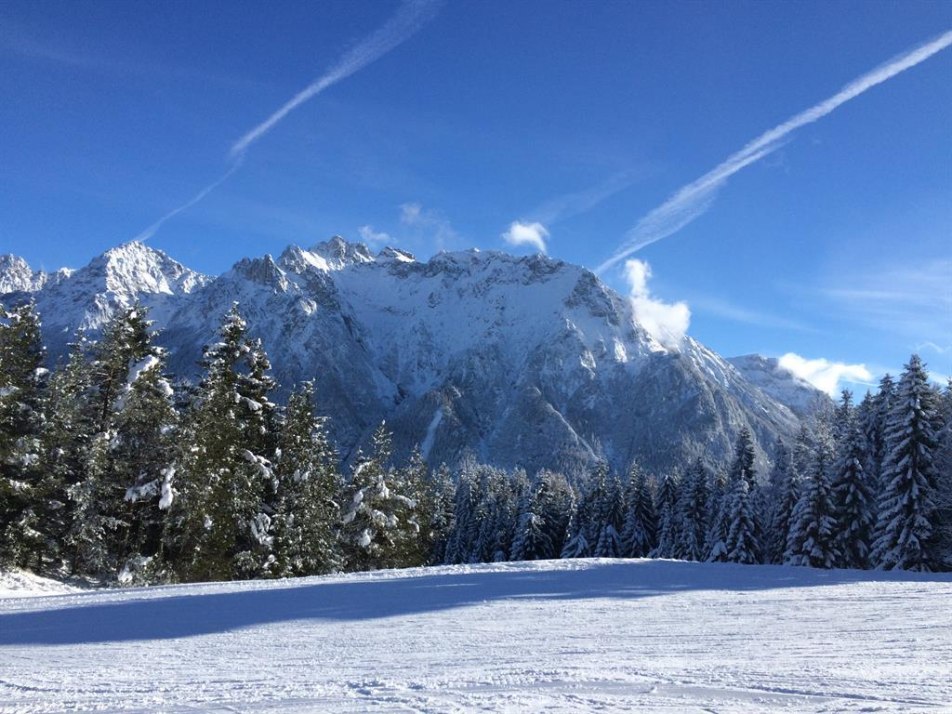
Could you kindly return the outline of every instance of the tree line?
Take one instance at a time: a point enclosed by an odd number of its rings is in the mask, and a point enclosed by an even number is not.
[[[236,304],[223,318],[216,340],[204,348],[198,383],[173,383],[145,310],[138,306],[116,313],[95,342],[78,333],[67,356],[47,371],[38,315],[30,304],[0,310],[0,565],[56,575],[77,575],[124,583],[182,582],[292,576],[434,564],[581,557],[659,557],[701,561],[919,570],[952,569],[952,389],[932,386],[921,360],[914,354],[897,382],[888,376],[856,406],[847,391],[834,410],[816,413],[792,444],[776,443],[770,473],[757,474],[752,434],[742,428],[731,462],[715,469],[700,459],[662,475],[648,474],[635,463],[622,475],[601,463],[585,474],[507,470],[466,460],[456,469],[430,468],[417,450],[405,464],[393,464],[390,434],[381,423],[366,452],[357,453],[345,475],[322,418],[315,416],[314,385],[304,381],[281,405],[274,402],[269,360],[259,340],[251,339]]]

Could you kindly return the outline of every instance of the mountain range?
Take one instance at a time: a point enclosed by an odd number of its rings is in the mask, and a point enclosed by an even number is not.
[[[746,425],[755,436],[760,465],[767,465],[777,437],[792,439],[806,413],[829,398],[767,358],[755,354],[727,360],[688,336],[676,348],[659,343],[636,320],[630,303],[586,269],[541,255],[519,257],[495,251],[440,253],[425,262],[390,246],[374,254],[367,246],[336,237],[309,248],[290,246],[278,257],[245,258],[219,277],[204,276],[141,242],[126,243],[97,257],[82,269],[42,273],[15,256],[0,256],[0,303],[35,300],[52,360],[63,352],[78,327],[95,336],[116,310],[138,303],[147,306],[170,356],[170,371],[179,376],[197,378],[202,347],[213,340],[222,317],[236,301],[252,335],[262,339],[284,394],[299,380],[315,380],[319,412],[330,417],[331,434],[345,460],[351,458],[383,419],[394,433],[395,456],[402,459],[417,445],[431,464],[456,464],[468,456],[501,466],[578,471],[601,459],[622,470],[634,459],[658,472],[697,458],[720,465],[730,457],[737,434]]]

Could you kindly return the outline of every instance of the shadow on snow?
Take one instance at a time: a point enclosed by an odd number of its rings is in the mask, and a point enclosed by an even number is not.
[[[102,592],[78,596],[89,601],[60,608],[0,614],[0,645],[60,645],[179,638],[231,631],[260,625],[303,620],[360,621],[427,613],[494,601],[528,599],[544,600],[631,599],[660,596],[677,592],[725,590],[742,592],[797,587],[812,587],[864,582],[952,582],[952,574],[940,575],[719,564],[705,564],[657,560],[568,561],[574,565],[558,569],[538,568],[527,562],[482,570],[477,566],[459,572],[418,569],[387,577],[359,576],[347,580],[312,578],[280,582],[262,587],[210,592],[200,591],[229,585],[184,586],[198,591],[177,595],[182,586],[139,590],[128,600],[96,602]],[[108,597],[122,591],[105,591]]]

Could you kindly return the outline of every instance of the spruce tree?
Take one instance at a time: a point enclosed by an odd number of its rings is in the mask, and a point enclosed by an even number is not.
[[[43,423],[42,404],[46,373],[42,366],[44,352],[40,336],[40,322],[32,303],[7,311],[0,304],[0,567],[11,564],[25,565],[41,546],[37,518],[38,488],[42,473],[39,467],[40,455],[40,433]]]
[[[709,473],[700,458],[686,471],[681,487],[677,505],[678,517],[681,523],[676,544],[675,556],[680,559],[694,561],[703,560],[706,554],[704,548],[709,519],[708,509],[709,503]]]
[[[194,403],[186,416],[171,497],[164,499],[170,510],[167,520],[165,543],[180,579],[196,581],[255,577],[273,568],[271,518],[264,503],[275,480],[273,471],[275,406],[268,397],[275,385],[268,375],[269,363],[259,342],[246,338],[246,325],[235,305],[222,321],[219,341],[205,348],[202,364],[205,372]]]
[[[274,502],[273,524],[275,565],[273,574],[282,577],[322,574],[342,569],[342,556],[335,531],[340,517],[338,500],[341,483],[336,466],[337,458],[328,440],[323,421],[314,414],[314,387],[312,382],[303,382],[290,396],[287,403],[286,416],[278,438],[278,452],[274,469],[277,486]]]
[[[775,460],[770,479],[770,514],[766,540],[766,562],[774,564],[783,563],[791,524],[792,515],[800,496],[800,479],[788,451],[782,441],[778,441],[775,451]]]
[[[832,488],[830,484],[830,471],[832,467],[833,449],[829,432],[822,427],[818,432],[811,468],[801,483],[801,494],[791,516],[791,523],[785,555],[785,564],[825,568],[835,567],[840,557],[837,549]]]
[[[756,487],[756,474],[754,466],[755,454],[752,436],[748,428],[744,427],[739,434],[729,476],[727,499],[723,508],[728,526],[726,538],[724,542],[724,561],[749,564],[761,561],[761,541],[763,529],[755,508],[753,491]]]
[[[368,455],[359,454],[350,483],[345,486],[341,507],[342,512],[341,529],[346,566],[348,570],[368,570],[406,566],[404,551],[406,540],[414,530],[410,518],[416,503],[399,491],[400,485],[397,474],[390,463],[392,454],[391,434],[382,422],[372,437],[372,452]]]
[[[748,481],[744,478],[739,478],[734,481],[729,497],[729,504],[727,510],[730,523],[725,544],[726,555],[724,559],[728,562],[747,564],[754,564],[760,562],[760,545],[756,536],[756,528]]]
[[[936,479],[934,458],[937,445],[936,434],[939,424],[939,402],[937,392],[930,386],[925,368],[919,357],[913,354],[901,376],[883,434],[884,448],[881,476],[882,489],[878,503],[878,518],[872,560],[877,567],[888,570],[894,569],[928,571],[937,568],[941,562],[936,543]]]
[[[90,461],[93,427],[90,417],[90,386],[91,378],[88,357],[90,345],[81,331],[72,344],[65,364],[60,364],[52,375],[42,409],[45,417],[40,433],[40,452],[39,465],[41,476],[34,499],[36,546],[29,556],[30,567],[37,570],[71,568],[78,566],[75,535],[83,530],[83,524],[77,522],[79,487],[86,479]]]
[[[832,486],[834,507],[834,536],[839,557],[838,566],[846,568],[866,568],[869,564],[870,540],[874,520],[872,503],[873,495],[863,465],[865,458],[864,443],[855,411],[850,408],[851,394],[844,390],[842,401],[837,412],[837,428],[835,432],[838,436]]]
[[[625,519],[622,535],[622,553],[623,557],[646,558],[656,545],[657,517],[652,493],[647,476],[636,461],[629,467],[627,494],[625,501]]]
[[[705,542],[706,562],[726,562],[728,553],[727,542],[731,524],[730,497],[730,483],[726,472],[719,470],[714,474],[711,482],[710,497],[710,520]]]
[[[669,472],[662,479],[658,489],[655,501],[658,515],[657,544],[648,557],[657,558],[674,558],[676,547],[678,541],[680,524],[677,507],[680,478],[675,472]]]

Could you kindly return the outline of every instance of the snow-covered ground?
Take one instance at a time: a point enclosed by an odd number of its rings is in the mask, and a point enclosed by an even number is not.
[[[590,560],[447,567],[284,581],[77,592],[41,597],[19,597],[8,592],[0,601],[0,711],[125,710],[148,711],[583,711],[588,710],[690,712],[773,711],[952,711],[952,575],[918,575],[649,561]]]

